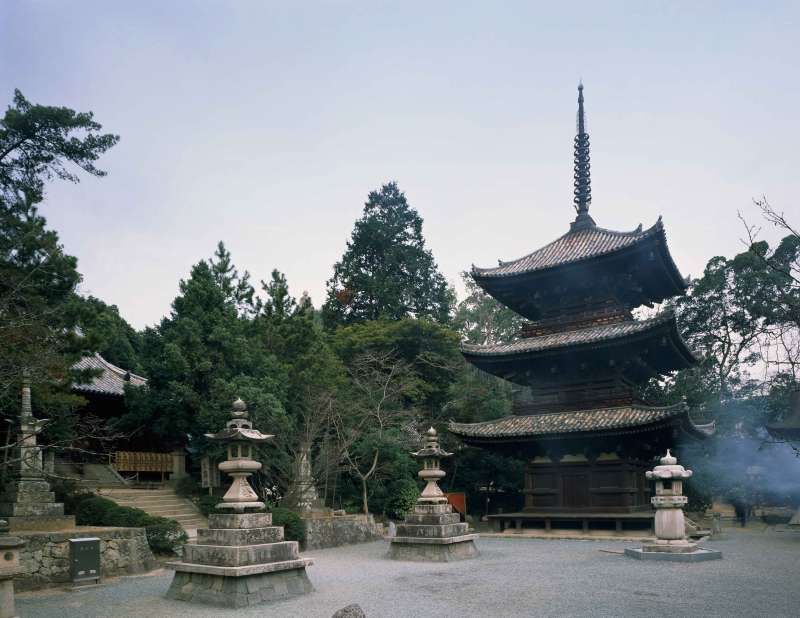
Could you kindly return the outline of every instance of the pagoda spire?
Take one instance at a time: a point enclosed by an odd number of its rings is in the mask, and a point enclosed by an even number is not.
[[[583,89],[583,84],[579,81],[578,90],[578,105],[576,135],[574,142],[574,206],[578,215],[571,225],[572,230],[582,229],[596,225],[588,213],[591,200],[590,157],[590,148],[589,135],[586,130]]]

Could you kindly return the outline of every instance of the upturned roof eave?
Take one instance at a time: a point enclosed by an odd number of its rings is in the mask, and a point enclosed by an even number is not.
[[[714,422],[705,425],[695,424],[691,419],[685,404],[680,403],[672,406],[657,407],[653,406],[629,406],[632,409],[671,413],[666,416],[649,421],[614,427],[601,427],[593,429],[567,430],[547,432],[533,432],[499,435],[478,435],[469,432],[469,428],[492,426],[511,419],[525,418],[511,415],[498,419],[476,423],[456,423],[451,421],[447,430],[468,444],[517,443],[536,440],[576,439],[604,436],[639,433],[657,430],[666,426],[679,425],[694,438],[704,439],[710,437],[715,431]],[[570,415],[570,411],[528,416],[532,417],[560,415]],[[597,409],[597,412],[623,410],[628,407],[607,409]],[[585,409],[572,412],[587,412]]]
[[[576,348],[618,344],[653,333],[657,329],[667,326],[679,352],[691,363],[697,360],[678,333],[673,312],[667,310],[648,320],[636,321],[632,323],[640,328],[632,332],[613,335],[602,335],[603,330],[609,330],[620,325],[620,323],[601,326],[591,326],[585,328],[521,339],[506,345],[511,346],[518,345],[518,349],[508,349],[495,351],[491,349],[501,347],[497,345],[487,346],[481,346],[461,343],[461,350],[463,356],[469,360],[490,359],[511,359],[521,357],[533,357],[550,353],[560,350],[571,350]],[[572,335],[595,330],[599,336],[590,337],[583,341],[572,341],[558,342],[535,349],[531,349],[538,341],[560,335]],[[525,348],[524,343],[530,343],[534,345]]]
[[[471,273],[476,282],[480,284],[480,280],[488,281],[493,280],[510,280],[534,274],[545,276],[566,267],[579,265],[598,258],[609,256],[623,252],[639,245],[643,242],[660,234],[666,239],[662,218],[660,216],[655,224],[645,230],[638,229],[627,232],[622,232],[594,226],[596,230],[619,236],[636,237],[631,243],[621,247],[595,253],[575,259],[568,259],[543,267],[537,267],[511,272],[504,272],[508,267],[528,259],[534,255],[543,251],[567,237],[573,235],[577,235],[580,231],[570,231],[538,249],[517,259],[506,262],[502,262],[496,267],[483,268],[472,265]]]

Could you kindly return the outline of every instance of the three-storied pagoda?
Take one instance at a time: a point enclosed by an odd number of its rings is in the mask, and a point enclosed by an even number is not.
[[[599,228],[588,212],[591,200],[589,138],[585,125],[583,87],[579,84],[577,131],[574,147],[574,202],[577,215],[566,234],[540,249],[515,261],[501,262],[496,268],[472,268],[472,277],[483,290],[528,320],[517,341],[493,345],[462,345],[463,356],[476,367],[521,386],[528,397],[516,399],[511,417],[471,424],[451,423],[449,430],[467,443],[526,458],[523,511],[498,517],[498,522],[513,520],[519,528],[526,519],[541,519],[549,529],[551,520],[579,520],[586,529],[592,520],[615,521],[618,530],[627,519],[648,521],[652,516],[645,473],[656,454],[674,446],[680,432],[704,437],[711,427],[692,424],[685,406],[657,407],[648,405],[638,394],[641,386],[651,378],[691,366],[697,361],[680,337],[673,314],[665,310],[647,319],[633,319],[632,310],[643,305],[649,307],[685,292],[687,285],[669,254],[661,218],[651,228],[622,232]]]

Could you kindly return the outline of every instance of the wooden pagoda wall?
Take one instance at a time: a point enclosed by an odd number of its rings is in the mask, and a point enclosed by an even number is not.
[[[649,466],[644,462],[631,459],[607,458],[598,458],[592,461],[568,456],[558,462],[546,461],[535,461],[528,464],[525,470],[524,493],[524,511],[583,512],[623,512],[650,511],[650,489],[644,474]]]

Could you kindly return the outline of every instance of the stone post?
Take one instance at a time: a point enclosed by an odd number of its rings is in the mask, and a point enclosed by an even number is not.
[[[172,465],[173,469],[172,471],[171,480],[176,481],[185,477],[186,477],[186,473],[185,452],[177,450],[172,452]]]
[[[0,539],[0,618],[13,618],[17,615],[15,609],[14,576],[24,572],[19,559],[20,550],[26,543],[18,537],[2,535]],[[7,524],[6,520],[0,520],[0,531],[7,531]]]

